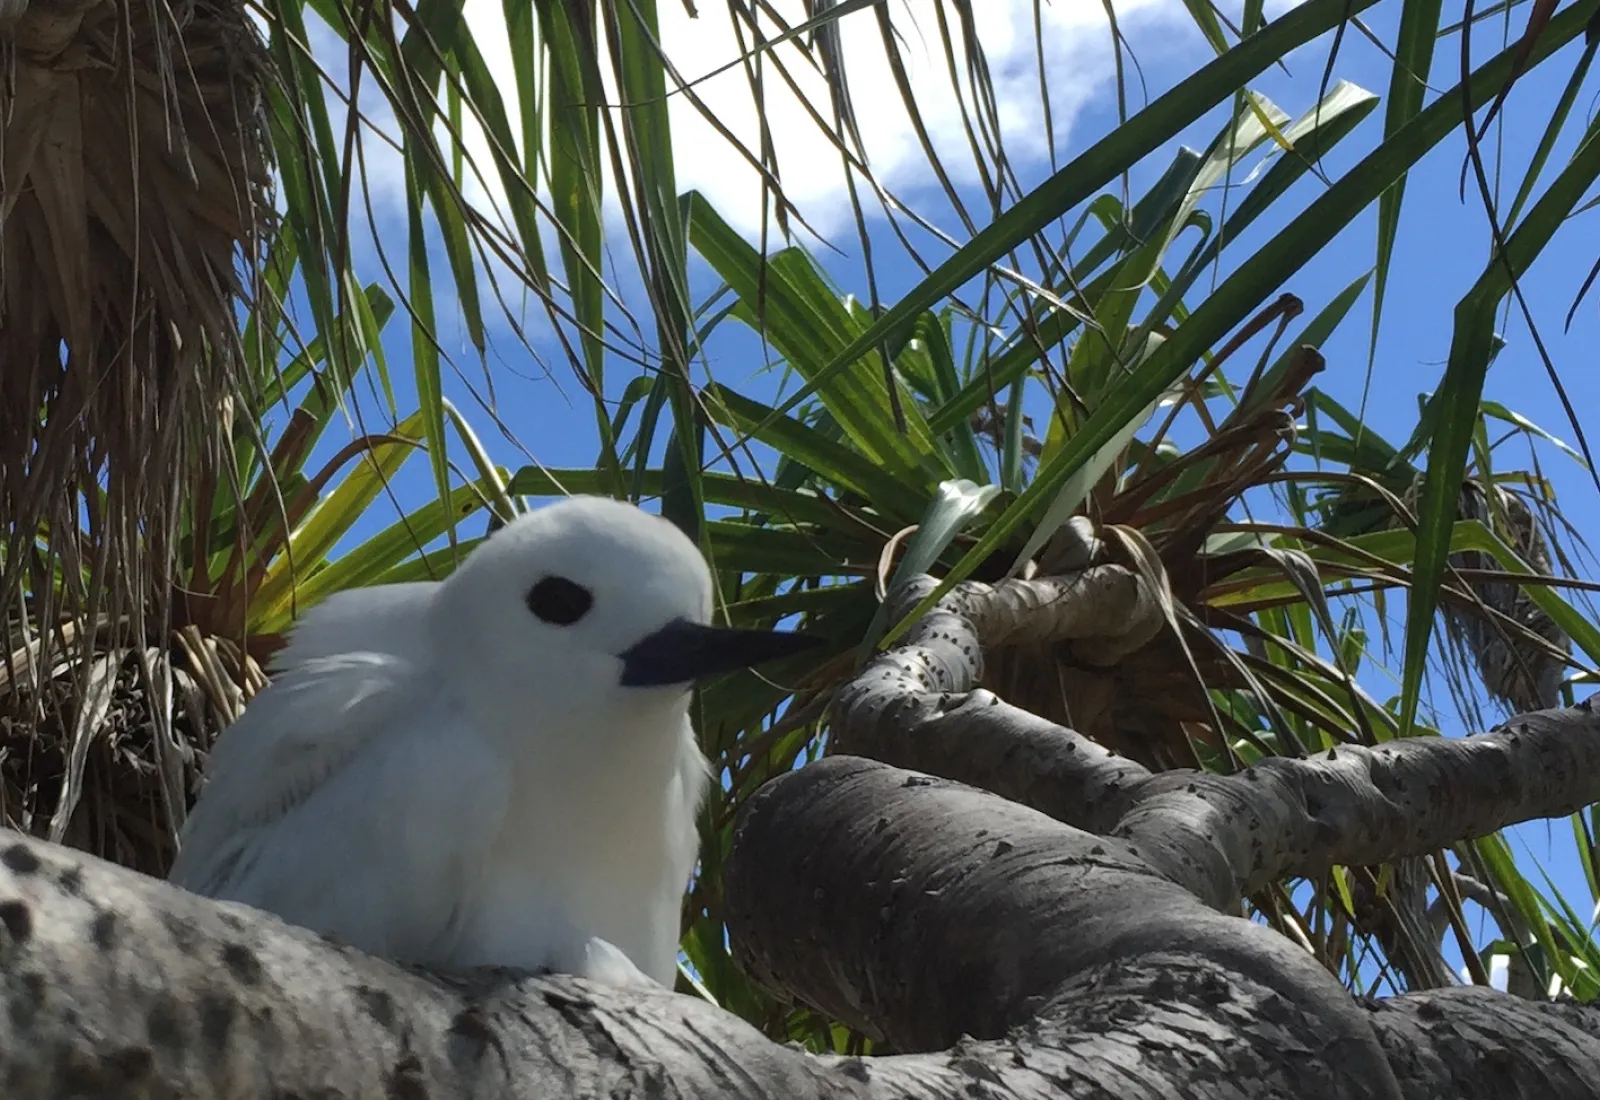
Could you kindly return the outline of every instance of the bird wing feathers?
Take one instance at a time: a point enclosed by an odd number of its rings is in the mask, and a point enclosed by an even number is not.
[[[207,763],[208,785],[186,824],[170,880],[197,893],[256,906],[373,954],[424,962],[446,951],[459,926],[461,899],[468,895],[507,810],[510,772],[500,754],[470,727],[456,707],[407,661],[390,653],[359,652],[302,659],[284,671],[219,739]]]
[[[312,660],[355,652],[377,652],[395,655],[418,664],[426,663],[428,643],[424,628],[428,608],[440,585],[425,581],[363,587],[336,592],[303,612],[297,619],[286,646],[274,659],[274,670],[284,670]]]

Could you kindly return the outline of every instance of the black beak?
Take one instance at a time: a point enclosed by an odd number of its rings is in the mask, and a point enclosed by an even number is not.
[[[721,673],[749,667],[802,652],[823,644],[823,639],[811,635],[792,632],[772,632],[700,625],[684,619],[677,619],[642,639],[622,654],[623,668],[621,683],[627,687],[645,687],[687,684]]]

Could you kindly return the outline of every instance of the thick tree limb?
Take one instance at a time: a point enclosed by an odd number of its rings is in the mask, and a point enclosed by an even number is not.
[[[1300,1100],[1456,1096],[1591,1100],[1600,1077],[1600,1011],[1457,988],[1362,1005],[1285,937],[1214,911],[1256,882],[1337,862],[1376,863],[1600,797],[1600,723],[1586,707],[1522,717],[1504,732],[1460,741],[1418,740],[1303,761],[1273,761],[1232,777],[1149,771],[975,691],[982,631],[1120,645],[1150,628],[1144,598],[1115,567],[1093,567],[1086,581],[970,586],[913,631],[911,647],[882,656],[840,697],[834,745],[922,761],[1015,799],[864,759],[836,756],[772,782],[747,804],[724,880],[735,953],[756,976],[908,1052],[869,1060],[813,1057],[770,1043],[743,1022],[689,997],[594,987],[572,978],[487,974],[438,978],[366,957],[244,907],[218,904],[52,844],[0,833],[0,1094],[9,1100],[136,1096],[256,1098],[381,1096],[401,1100],[570,1096],[902,1100],[1068,1096],[1296,1097]],[[1133,627],[1115,634],[1107,606]]]
[[[1573,1004],[1532,1001],[1482,987],[1459,987],[1416,995],[1363,1002],[1398,1077],[1409,1085],[1407,1095],[1425,1096],[1423,1082],[1434,1082],[1434,1097],[1542,1100],[1543,1096],[1597,1096],[1600,1086],[1600,1009]],[[1542,1065],[1541,1079],[1530,1078],[1523,1070],[1531,1062]]]
[[[996,1041],[961,1040],[944,1052],[869,1059],[816,1058],[768,1042],[743,1022],[689,997],[595,988],[573,978],[484,975],[444,982],[358,954],[248,908],[215,903],[70,850],[6,833],[0,840],[0,1094],[11,1100],[150,1096],[238,1100],[322,1096],[444,1100],[571,1097],[811,1100],[940,1100],[1084,1095],[1328,1099],[1383,1095],[1376,1056],[1393,1068],[1406,1096],[1592,1098],[1600,1072],[1600,1012],[1464,990],[1395,999],[1355,1015],[1333,995],[1336,1028],[1318,1016],[1328,980],[1279,939],[1257,930],[1212,954],[1201,945],[1228,921],[1119,855],[1064,860],[1043,851],[1074,831],[980,793],[935,780],[907,787],[905,774],[868,762],[838,758],[774,784],[741,830],[741,860],[761,857],[756,838],[781,832],[789,843],[766,853],[774,875],[850,923],[840,938],[855,945],[876,916],[874,895],[852,907],[827,859],[782,865],[804,838],[867,834],[883,814],[874,793],[904,792],[876,859],[853,852],[852,866],[871,883],[891,884],[907,855],[917,882],[945,867],[947,894],[907,918],[896,944],[956,944],[964,954],[882,964],[943,1004],[959,1007],[958,990],[1035,989],[1039,1013]],[[997,926],[960,930],[937,915],[950,898],[968,915],[981,892],[973,874],[993,885],[983,911],[994,915],[1041,904],[1064,917],[1094,913],[1086,928],[1046,927],[1044,962],[1059,967],[1076,953],[1082,968],[1046,991],[1024,973],[1036,956]],[[1160,930],[1125,907],[1143,888],[1192,907],[1209,926],[1156,950]],[[1006,822],[1011,836],[970,836],[936,810],[952,802],[966,826]],[[1046,888],[1063,869],[1080,877],[1064,903],[1049,900]],[[983,950],[998,950],[999,981],[983,977]],[[1106,888],[1105,875],[1128,875],[1130,892]],[[1337,1029],[1364,1021],[1371,1034],[1337,1037]],[[993,857],[1002,839],[1015,848]]]
[[[1123,653],[1149,640],[1164,622],[1135,575],[1118,565],[1099,565],[1066,579],[960,585],[908,631],[904,643],[875,657],[855,680],[841,689],[834,702],[832,732],[836,750],[965,781],[1094,832],[1109,831],[1126,812],[1132,787],[1151,773],[1139,763],[1116,755],[1087,738],[973,688],[982,677],[984,647],[1017,642],[1093,641],[1101,653]],[[937,585],[931,576],[914,578],[891,595],[890,619],[902,615]],[[1108,639],[1119,630],[1127,630],[1114,644]]]
[[[1009,581],[996,586],[964,584],[908,632],[905,645],[880,655],[840,694],[834,710],[838,749],[952,778],[998,793],[1091,831],[1126,839],[1160,872],[1220,910],[1277,878],[1317,875],[1333,864],[1362,865],[1417,855],[1532,818],[1559,816],[1600,800],[1600,719],[1585,702],[1580,707],[1521,716],[1495,733],[1462,739],[1417,738],[1372,748],[1346,747],[1309,760],[1271,759],[1230,777],[1179,769],[1155,775],[1075,734],[971,689],[981,676],[983,647],[1016,639],[1020,614],[1037,641],[1101,638],[1114,612],[1131,615],[1130,637],[1149,638],[1148,602],[1136,593],[1143,582],[1117,565],[1099,565],[1071,580]],[[932,589],[933,578],[919,578],[895,598],[901,611]]]
[[[833,757],[768,784],[746,805],[725,872],[729,934],[742,967],[769,987],[785,991],[904,1050],[939,1049],[965,1033],[988,1039],[1027,1019],[1074,977],[1106,966],[1159,969],[1191,962],[1233,973],[1307,1011],[1323,1051],[1353,1074],[1370,1074],[1369,1095],[1380,1095],[1381,1062],[1368,1027],[1345,990],[1313,960],[1275,932],[1206,910],[1188,893],[1148,867],[1127,845],[1054,822],[1042,814],[967,787],[854,758]]]
[[[958,694],[911,689],[894,696],[889,689],[896,684],[879,667],[890,663],[881,657],[856,681],[842,689],[833,707],[834,749],[945,777],[987,790],[1092,832],[1110,832],[1131,806],[1138,784],[1150,774],[1141,763],[1116,755],[1088,738],[1008,703],[983,688]],[[889,674],[897,678],[908,674],[903,667]]]
[[[6,1100],[162,1096],[187,1098],[386,1097],[409,1100],[475,1097],[640,1096],[865,1096],[846,1074],[772,1045],[746,1024],[699,1001],[666,993],[607,991],[567,977],[513,979],[487,974],[451,986],[341,947],[247,907],[217,903],[69,850],[6,832],[0,855],[0,1081]]]
[[[1522,715],[1494,733],[1464,738],[1415,738],[1371,748],[1343,747],[1307,760],[1269,759],[1232,777],[1170,771],[1144,781],[1133,796],[1134,805],[1112,833],[1130,840],[1200,895],[1222,905],[1283,876],[1314,875],[1330,866],[1371,864],[1422,854],[1526,820],[1566,815],[1600,800],[1600,718],[1587,701],[1575,707]]]

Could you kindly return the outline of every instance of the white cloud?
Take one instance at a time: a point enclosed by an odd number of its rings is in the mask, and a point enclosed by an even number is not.
[[[781,179],[790,201],[825,232],[848,216],[845,174],[837,148],[774,69],[780,61],[817,114],[831,123],[832,109],[824,77],[791,44],[776,48],[766,68],[766,114],[776,147]],[[874,177],[891,191],[933,186],[935,181],[892,73],[877,17],[869,10],[841,19],[839,30],[857,121]],[[890,0],[889,10],[917,108],[937,154],[958,185],[978,182],[963,118],[963,99],[970,119],[975,113],[959,26],[947,22],[961,81],[954,87],[933,2]],[[1036,162],[1049,157],[1033,24],[1034,0],[988,0],[972,7],[980,14],[976,33],[987,61],[1003,145],[1013,162]],[[1078,111],[1115,75],[1112,40],[1101,0],[1059,0],[1040,9],[1046,47],[1043,62],[1058,155]],[[738,227],[752,233],[760,222],[760,180],[753,167],[681,96],[673,104],[672,119],[682,187],[700,189]],[[740,55],[727,10],[703,5],[700,19],[690,20],[679,5],[663,4],[663,46],[685,78],[710,73]],[[758,149],[760,132],[748,78],[741,67],[717,75],[696,88],[708,107],[749,149]],[[1125,35],[1158,19],[1187,19],[1171,0],[1120,0],[1115,7]],[[776,7],[795,24],[804,19],[803,4],[790,0]]]
[[[1066,154],[1073,121],[1092,96],[1109,88],[1116,69],[1103,0],[1055,0],[1038,5],[1046,45],[1042,83],[1035,44],[1033,0],[986,0],[974,6],[1005,151],[1014,166],[1036,165],[1050,156],[1040,85],[1048,88],[1057,156]],[[766,113],[785,193],[808,221],[826,234],[849,223],[848,196],[840,154],[778,70],[780,64],[818,115],[831,125],[832,109],[824,77],[793,41],[770,50],[762,63]],[[870,8],[842,18],[839,29],[857,119],[871,170],[881,185],[902,195],[937,186],[892,74],[876,16]],[[934,0],[889,0],[888,8],[919,111],[938,156],[957,185],[964,188],[978,180],[963,120],[963,98],[970,118],[974,105],[954,5],[944,6],[960,77],[959,92],[952,86]],[[685,95],[670,99],[678,190],[699,190],[740,230],[754,237],[763,219],[760,176],[742,153],[712,127]],[[658,7],[662,47],[682,78],[693,82],[739,58],[742,47],[729,11],[719,0],[700,0],[696,19],[680,0],[662,0]],[[1118,25],[1146,65],[1164,50],[1176,31],[1195,34],[1179,0],[1116,0]],[[697,96],[747,150],[760,150],[760,131],[746,67],[741,64],[694,86]],[[516,109],[512,60],[500,0],[468,0],[463,11],[511,112]],[[397,156],[372,139],[365,144],[374,200],[402,206],[403,188]],[[313,33],[314,51],[341,77],[345,50],[331,34]],[[498,180],[486,187],[473,180],[465,190],[476,203],[504,211]],[[469,120],[469,154],[484,174],[493,172],[486,142]],[[806,20],[804,0],[774,0],[772,6],[792,27]],[[393,123],[386,107],[370,88],[362,108],[381,125]],[[764,17],[761,30],[773,36],[777,26]],[[1129,80],[1137,109],[1136,77],[1130,65]]]

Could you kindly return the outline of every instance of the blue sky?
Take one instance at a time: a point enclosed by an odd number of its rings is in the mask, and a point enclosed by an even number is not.
[[[1487,222],[1472,186],[1462,199],[1457,187],[1466,146],[1458,133],[1428,155],[1412,173],[1372,370],[1366,373],[1372,309],[1370,289],[1323,351],[1329,368],[1315,383],[1353,409],[1365,402],[1369,424],[1393,442],[1405,439],[1415,422],[1418,395],[1436,385],[1450,346],[1453,309],[1490,256]],[[550,339],[534,338],[541,365],[502,328],[491,352],[499,417],[523,449],[547,466],[590,466],[596,452],[591,408]],[[1521,284],[1541,335],[1574,407],[1583,412],[1600,400],[1594,352],[1600,337],[1600,308],[1591,294],[1566,328],[1566,314],[1598,254],[1592,228],[1569,225]],[[1059,0],[1047,10],[1060,22],[1049,63],[1059,165],[1116,124],[1116,103],[1100,0]],[[1037,184],[1052,170],[1037,114],[1037,79],[1030,50],[1016,46],[1032,4],[986,0],[988,17],[980,32],[994,60],[1008,147],[1023,185]],[[841,288],[866,298],[866,283],[843,191],[823,146],[804,138],[802,116],[780,115],[785,178],[796,201],[843,254],[815,251]],[[1129,111],[1168,88],[1211,56],[1177,0],[1116,5],[1146,84],[1130,72]],[[958,236],[957,222],[884,99],[884,86],[867,81],[856,105],[870,126],[874,166],[909,204]],[[751,181],[711,131],[680,110],[673,118],[682,186],[703,188],[726,217],[753,236],[759,217]],[[1513,313],[1499,327],[1508,344],[1488,378],[1485,393],[1573,444],[1573,432],[1521,318]],[[1502,187],[1514,193],[1547,115],[1578,57],[1570,47],[1522,80],[1491,139],[1505,169]],[[1282,288],[1304,300],[1307,319],[1374,262],[1376,216],[1369,210]],[[1288,73],[1272,70],[1252,86],[1294,117],[1314,104],[1331,44],[1326,37],[1291,56]],[[729,326],[708,346],[703,371],[727,384],[769,395],[776,379],[758,375],[760,346],[754,338]],[[1547,445],[1538,455],[1567,516],[1582,535],[1600,518],[1600,498],[1586,470]],[[730,57],[710,20],[690,25],[672,0],[662,5],[666,46],[688,76]],[[1518,838],[1575,900],[1586,896],[1565,823],[1519,828]],[[1331,74],[1385,96],[1391,63],[1371,41],[1347,32]],[[878,217],[871,226],[879,294],[890,303],[920,278]],[[1309,201],[1322,184],[1306,179],[1228,252],[1236,264]],[[1333,178],[1374,145],[1382,125],[1382,106],[1323,163]],[[454,382],[446,390],[481,425],[497,459],[514,469],[526,462],[517,445],[493,437],[465,382]],[[404,240],[398,190],[378,167],[374,184],[385,242]],[[403,413],[414,400],[406,379],[409,350],[403,324],[394,323],[387,342]],[[401,505],[416,506],[433,493],[426,464],[418,458],[395,484]],[[1431,84],[1438,91],[1459,77],[1459,38],[1442,40]],[[473,384],[480,369],[455,324],[443,317],[443,340]],[[1380,40],[1394,42],[1399,6],[1390,0],[1365,13],[1364,22]],[[935,102],[934,117],[951,164],[964,162],[954,116]],[[1492,19],[1475,31],[1473,56],[1480,61],[1499,49],[1504,28]],[[1168,164],[1171,147],[1142,162],[1129,181],[1135,196]],[[1215,111],[1185,133],[1182,143],[1203,150],[1225,118]],[[736,107],[739,90],[723,77],[703,88],[710,102]],[[1578,133],[1594,107],[1593,80],[1577,101]],[[696,263],[697,300],[717,285],[707,268]],[[1362,681],[1380,699],[1395,691],[1379,674]],[[393,519],[381,506],[357,536],[369,534]],[[937,67],[919,68],[919,90],[936,85]],[[1443,697],[1441,720],[1447,732],[1460,732]],[[637,284],[619,283],[625,301],[639,302]],[[1558,167],[1574,143],[1569,134],[1551,162]],[[382,278],[373,256],[366,257],[367,278]],[[536,310],[529,309],[532,332],[544,331]],[[492,30],[480,39],[494,62]],[[976,199],[969,172],[961,190]],[[623,382],[629,373],[625,363],[613,369]],[[612,242],[625,259],[625,238]],[[396,263],[402,246],[388,243]]]

